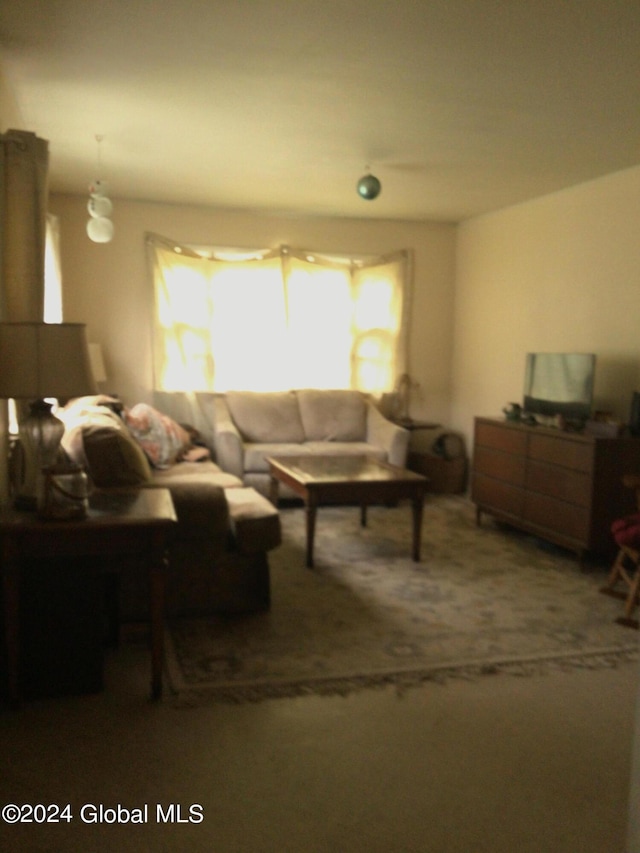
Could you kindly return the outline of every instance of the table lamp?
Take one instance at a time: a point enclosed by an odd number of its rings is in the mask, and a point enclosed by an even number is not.
[[[19,421],[19,436],[24,455],[24,475],[15,499],[16,506],[23,509],[36,509],[43,482],[42,469],[55,463],[65,426],[52,412],[52,404],[43,398],[69,398],[96,393],[96,385],[92,372],[84,324],[69,323],[51,324],[32,322],[14,323],[0,323],[0,398],[31,401],[27,415]]]

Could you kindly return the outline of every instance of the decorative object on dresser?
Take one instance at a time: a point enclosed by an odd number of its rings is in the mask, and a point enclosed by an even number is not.
[[[578,553],[581,558],[589,552],[609,556],[614,546],[610,525],[614,520],[633,511],[633,499],[619,487],[623,476],[630,471],[640,470],[640,441],[631,437],[605,438],[489,418],[475,418],[471,498],[476,505],[478,523],[483,512],[511,525]]]

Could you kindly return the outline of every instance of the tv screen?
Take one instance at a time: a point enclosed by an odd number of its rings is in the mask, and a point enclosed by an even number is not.
[[[590,415],[592,406],[596,356],[592,354],[582,353],[528,353],[526,359],[524,394],[524,409],[527,414],[550,416],[561,415],[568,420],[586,420]]]

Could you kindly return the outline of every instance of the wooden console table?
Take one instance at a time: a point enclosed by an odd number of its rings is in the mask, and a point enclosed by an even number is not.
[[[97,572],[115,572],[129,570],[132,565],[146,564],[149,577],[151,646],[151,692],[153,698],[160,698],[162,691],[164,600],[168,540],[177,520],[169,489],[142,489],[134,491],[97,492],[91,496],[88,517],[80,520],[53,521],[40,519],[36,513],[7,509],[0,512],[0,570],[2,578],[9,702],[14,706],[20,704],[20,581],[22,561],[30,559],[93,557],[92,564]]]
[[[631,437],[605,438],[490,418],[475,418],[471,498],[476,505],[478,522],[483,511],[509,524],[576,552],[581,557],[590,552],[609,556],[614,546],[610,528],[613,520],[636,510],[634,493],[622,485],[622,476],[640,472],[640,439]]]

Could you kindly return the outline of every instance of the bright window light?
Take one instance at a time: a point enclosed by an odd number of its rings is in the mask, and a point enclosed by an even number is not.
[[[359,265],[285,248],[277,251],[245,251],[238,252],[182,248],[178,254],[172,242],[150,238],[156,305],[155,332],[155,381],[157,389],[169,391],[283,390],[293,388],[360,388],[374,393],[392,389],[396,378],[405,368],[406,331],[403,321],[408,260],[404,251],[377,264]]]

